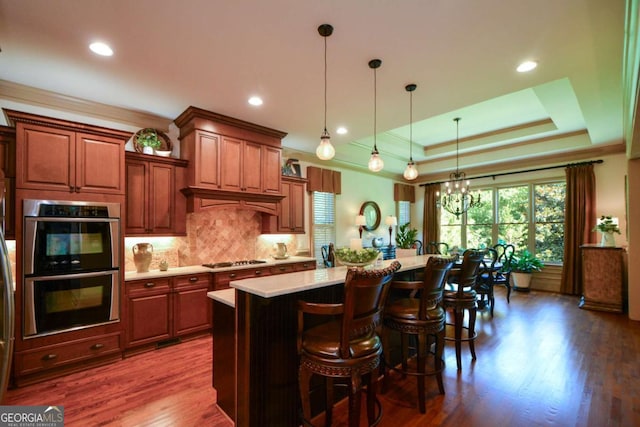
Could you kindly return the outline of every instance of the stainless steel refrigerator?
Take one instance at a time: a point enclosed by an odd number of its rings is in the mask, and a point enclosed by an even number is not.
[[[0,170],[0,199],[1,209],[0,213],[2,216],[0,226],[0,289],[0,378],[0,403],[3,403],[9,380],[13,352],[14,334],[14,285],[11,272],[11,266],[6,245],[4,238],[4,221],[5,203],[4,198],[5,194],[4,177]]]

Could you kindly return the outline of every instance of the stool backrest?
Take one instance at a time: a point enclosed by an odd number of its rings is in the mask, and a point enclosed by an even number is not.
[[[456,259],[455,257],[441,257],[431,256],[428,260],[424,270],[422,286],[420,296],[420,305],[418,318],[422,320],[426,319],[428,310],[435,308],[441,301],[448,274]]]
[[[388,285],[394,274],[401,266],[398,261],[394,261],[390,266],[384,269],[370,270],[351,268],[347,271],[344,290],[344,309],[342,315],[342,325],[340,351],[343,358],[349,358],[349,345],[350,341],[373,336],[381,322],[382,312],[389,289]]]
[[[459,294],[463,293],[465,288],[471,287],[475,285],[480,266],[484,257],[486,256],[487,250],[467,249],[463,254],[462,264],[458,273],[457,273],[454,281],[457,285]]]

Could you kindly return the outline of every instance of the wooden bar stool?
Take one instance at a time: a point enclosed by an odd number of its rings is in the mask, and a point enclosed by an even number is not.
[[[388,369],[398,370],[404,375],[417,376],[418,403],[419,411],[425,414],[425,376],[436,376],[440,393],[444,395],[444,388],[442,376],[443,366],[442,356],[445,343],[445,313],[441,305],[446,278],[456,258],[434,256],[429,258],[425,267],[420,281],[392,281],[390,291],[409,293],[408,296],[395,299],[389,298],[385,307],[384,318],[383,340],[385,367],[385,386],[388,381]],[[390,336],[393,331],[400,333],[400,340],[401,368],[396,368],[395,361],[392,357],[392,352]],[[432,369],[428,370],[426,364],[432,341],[435,345],[433,353],[434,357],[434,364]],[[415,368],[409,368],[409,360],[415,356],[416,360]],[[415,348],[410,352],[409,341],[412,337],[415,343]]]
[[[326,396],[325,425],[330,425],[332,420],[333,394],[333,378],[341,378],[349,381],[349,426],[359,426],[360,410],[360,395],[364,376],[368,376],[367,399],[367,416],[369,425],[376,425],[381,419],[382,409],[376,397],[376,392],[382,348],[378,330],[381,324],[383,308],[393,274],[400,268],[400,264],[396,260],[386,269],[372,270],[349,268],[346,275],[344,290],[344,302],[339,304],[327,304],[298,301],[298,333],[297,344],[300,357],[299,368],[299,384],[303,413],[302,420],[305,425],[311,425],[310,381],[313,374],[325,377]],[[304,330],[305,318],[313,315],[332,316],[332,320]],[[377,416],[375,407],[379,408]]]
[[[474,289],[480,265],[487,251],[481,250],[469,249],[464,252],[461,266],[450,271],[448,282],[448,286],[452,288],[451,290],[444,289],[443,299],[445,310],[452,310],[454,317],[454,338],[445,337],[446,340],[451,340],[455,341],[457,369],[461,370],[461,346],[462,342],[468,342],[473,361],[476,359],[475,348],[474,342],[476,337],[475,324],[477,309],[477,294]],[[466,310],[469,314],[469,319],[468,326],[464,327],[464,314]],[[463,330],[467,331],[466,337],[463,337]]]

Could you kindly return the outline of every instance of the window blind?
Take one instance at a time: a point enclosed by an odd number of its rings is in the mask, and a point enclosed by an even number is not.
[[[332,193],[320,192],[314,191],[312,196],[313,202],[312,221],[313,227],[312,236],[313,240],[314,252],[317,261],[319,265],[323,265],[323,260],[321,251],[321,247],[332,242],[335,243],[336,238],[335,217],[335,195]]]

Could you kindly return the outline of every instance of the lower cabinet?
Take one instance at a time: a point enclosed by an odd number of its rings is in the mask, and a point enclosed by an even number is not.
[[[195,274],[131,281],[126,282],[126,298],[127,328],[125,334],[125,346],[127,350],[136,349],[142,351],[160,345],[164,342],[197,333],[210,331],[212,324],[211,303],[206,293],[211,289],[210,273]]]

